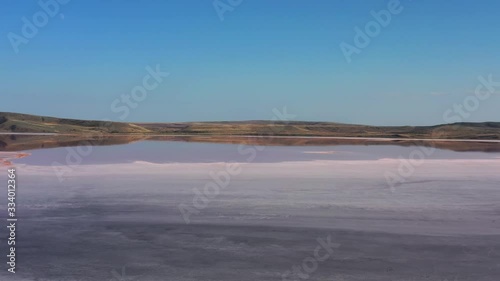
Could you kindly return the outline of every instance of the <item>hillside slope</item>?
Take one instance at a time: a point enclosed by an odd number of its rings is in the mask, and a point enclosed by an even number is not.
[[[309,136],[354,137],[398,138],[405,139],[413,138],[424,139],[485,139],[496,140],[500,139],[500,122],[468,123],[461,123],[432,126],[376,126],[354,125],[329,122],[297,122],[248,121],[226,122],[197,122],[175,123],[128,123],[67,119],[12,113],[0,113],[0,132],[36,133],[83,134],[142,134],[149,135],[153,134],[166,135],[220,135],[281,136]]]
[[[183,123],[172,124],[170,123],[162,123],[136,124],[151,131],[161,134],[211,135],[256,135],[265,136],[269,135],[282,136],[321,136],[344,137],[371,137],[394,138],[422,138],[467,139],[500,139],[500,122],[474,123],[462,123],[432,126],[375,126],[355,125],[326,122],[294,122],[246,121],[244,122],[205,122]]]
[[[117,133],[149,133],[149,130],[133,124],[126,123],[99,121],[91,121],[71,119],[66,119],[42,116],[38,116],[14,113],[6,113],[0,112],[0,132],[36,133],[57,133],[72,134]]]

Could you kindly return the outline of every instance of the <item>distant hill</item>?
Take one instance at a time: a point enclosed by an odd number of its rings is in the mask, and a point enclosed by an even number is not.
[[[431,126],[376,126],[356,125],[328,122],[304,122],[298,121],[286,122],[264,121],[205,122],[163,123],[127,123],[68,119],[13,113],[0,112],[0,132],[31,133],[56,133],[61,134],[84,135],[102,134],[107,135],[133,134],[148,135],[211,135],[216,136],[231,135],[268,136],[272,135],[279,136],[319,136],[342,137],[372,137],[406,139],[412,138],[425,139],[471,139],[500,140],[500,122],[466,123],[460,123]]]
[[[118,133],[123,133],[127,134],[132,133],[149,133],[149,130],[137,125],[125,123],[100,121],[94,121],[58,118],[14,113],[8,113],[0,112],[0,132],[38,133],[50,133],[73,134],[82,134],[105,133],[109,134]]]

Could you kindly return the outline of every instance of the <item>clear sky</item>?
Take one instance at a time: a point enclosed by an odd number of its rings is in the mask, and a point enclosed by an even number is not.
[[[420,125],[444,123],[443,114],[455,104],[461,104],[471,96],[479,83],[478,77],[492,75],[494,81],[500,81],[500,1],[461,1],[401,0],[398,13],[391,13],[391,20],[370,38],[370,42],[351,55],[349,63],[339,45],[343,42],[355,47],[355,26],[363,30],[374,18],[370,11],[388,10],[389,0],[360,1],[344,0],[242,0],[219,0],[217,13],[212,0],[108,0],[75,0],[49,7],[48,21],[44,24],[43,9],[36,1],[20,0],[5,0],[0,11],[0,110],[72,118],[136,121],[252,120],[273,118],[273,108],[286,108],[300,120],[317,120],[380,125]],[[462,121],[500,121],[500,86],[497,92],[474,108]],[[170,74],[154,87],[155,80],[148,79],[147,97],[131,106],[120,99],[141,87],[150,67]],[[36,32],[24,26],[23,18],[40,26]],[[126,115],[124,105],[130,110]]]

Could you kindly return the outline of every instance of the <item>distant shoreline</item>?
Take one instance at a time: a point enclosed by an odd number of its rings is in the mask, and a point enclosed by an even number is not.
[[[65,134],[49,133],[35,133],[25,132],[21,133],[15,132],[0,132],[0,135],[20,135],[37,136],[52,136],[59,135],[63,135]]]
[[[289,139],[321,139],[344,140],[357,140],[380,141],[386,141],[390,142],[397,141],[423,141],[430,142],[434,141],[445,142],[471,142],[494,143],[500,143],[500,140],[486,139],[434,139],[412,138],[394,138],[372,137],[345,137],[323,136],[267,136],[245,135],[220,135],[216,134],[212,135],[186,134],[180,134],[176,135],[172,134],[167,135],[157,134],[103,134],[104,137],[120,137],[133,136],[156,137],[162,137],[166,136],[173,137],[222,137],[245,138],[266,138]],[[0,135],[14,135],[37,136],[73,136],[92,137],[92,135],[71,134],[63,133],[65,134],[51,133],[30,133],[0,132]]]
[[[484,142],[500,142],[500,122],[490,122],[474,123],[468,122],[430,126],[374,126],[328,122],[298,121],[237,121],[203,122],[161,123],[134,123],[69,119],[14,113],[0,112],[0,133],[4,134],[59,135],[72,135],[89,137],[94,135],[109,136],[169,136],[226,137],[244,137],[248,138],[261,137],[300,138],[324,138],[344,140],[373,140],[382,141],[386,140],[397,141],[446,141],[450,140]]]

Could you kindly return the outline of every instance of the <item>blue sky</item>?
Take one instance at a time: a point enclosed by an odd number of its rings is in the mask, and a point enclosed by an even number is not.
[[[390,1],[278,0],[245,0],[223,14],[224,20],[220,19],[212,0],[81,1],[73,0],[66,4],[58,4],[59,10],[25,43],[19,44],[17,54],[11,43],[12,33],[22,37],[23,17],[31,21],[42,8],[36,1],[6,0],[0,13],[0,94],[0,111],[7,111],[75,118],[135,121],[253,120],[273,118],[273,109],[287,107],[287,111],[296,115],[296,120],[315,120],[382,125],[421,125],[444,123],[443,113],[473,94],[479,82],[478,77],[492,75],[494,81],[500,81],[500,1],[462,1],[400,0],[402,12],[391,15],[391,20],[359,53],[351,56],[352,61],[348,63],[340,47],[342,41],[354,46],[355,26],[362,28],[375,18],[369,12],[386,10]],[[113,102],[143,83],[147,66],[157,67],[170,74],[129,111],[126,117],[111,109]],[[500,121],[499,107],[500,95],[495,93],[462,121]],[[219,0],[230,6],[230,0]]]

